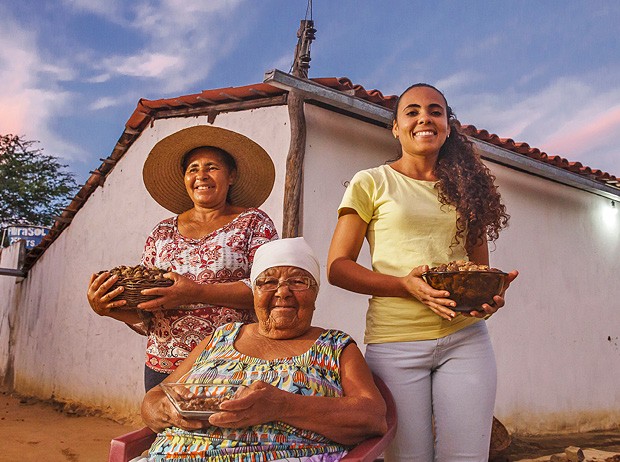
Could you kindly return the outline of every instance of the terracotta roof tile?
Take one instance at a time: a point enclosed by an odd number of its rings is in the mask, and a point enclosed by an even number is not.
[[[91,172],[91,175],[39,245],[27,253],[24,270],[28,271],[45,250],[71,222],[74,216],[96,188],[104,184],[107,175],[141,133],[148,123],[159,117],[181,117],[185,111],[191,110],[193,114],[200,113],[209,114],[209,108],[216,105],[239,102],[266,101],[275,97],[282,97],[286,94],[285,90],[263,83],[253,85],[205,90],[200,93],[156,100],[140,99],[136,108],[125,124],[125,129],[109,157],[102,160],[101,166]],[[570,171],[593,179],[609,186],[616,187],[620,192],[620,180],[615,176],[600,170],[595,170],[578,162],[571,162],[557,155],[550,156],[536,148],[530,147],[527,143],[515,141],[509,138],[502,138],[483,129],[478,129],[472,125],[461,125],[462,131],[469,136],[517,153]],[[386,96],[377,90],[366,90],[363,86],[353,84],[349,78],[315,78],[310,80],[322,85],[371,102],[392,110],[397,100],[395,95]]]
[[[348,78],[342,77],[344,78],[321,78],[311,79],[316,83],[345,92],[352,91],[353,95],[360,98],[385,107],[391,110],[393,109],[398,97],[395,95],[385,96],[378,90],[367,90],[360,85],[354,85]]]
[[[612,187],[616,187],[620,182],[619,178],[607,172],[602,171],[598,169],[594,171],[591,167],[585,166],[579,162],[572,162],[558,155],[550,155],[535,148],[530,147],[527,143],[520,142],[516,144],[511,138],[500,138],[496,135],[490,134],[487,130],[479,129],[472,125],[462,125],[463,132],[469,136],[526,156],[572,172],[581,175],[588,177]]]

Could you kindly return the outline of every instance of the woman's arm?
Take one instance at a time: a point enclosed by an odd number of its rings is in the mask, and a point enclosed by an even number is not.
[[[329,250],[327,269],[329,282],[339,287],[355,292],[374,296],[397,297],[409,298],[414,297],[423,303],[440,316],[448,320],[455,317],[455,313],[449,308],[456,304],[447,298],[448,292],[434,289],[421,278],[422,273],[429,269],[426,265],[413,268],[411,272],[403,277],[381,274],[368,269],[357,263],[357,259],[364,240],[368,224],[352,209],[344,209],[337,223]]]
[[[282,421],[295,427],[313,431],[339,443],[349,445],[356,444],[371,436],[384,434],[387,430],[386,413],[386,405],[373,380],[372,375],[358,347],[354,344],[350,344],[343,350],[340,360],[340,371],[343,390],[343,397],[303,396],[287,392],[262,382],[256,382],[249,387],[244,395],[221,404],[222,412],[212,415],[209,420],[212,425],[235,428],[248,426],[273,421]]]
[[[468,253],[468,257],[470,261],[479,265],[489,265],[489,258],[488,243],[486,240],[481,243],[472,249]]]
[[[175,273],[168,273],[164,276],[174,281],[173,286],[148,289],[143,289],[142,294],[159,296],[158,298],[138,304],[138,308],[147,311],[152,311],[164,309],[173,309],[183,305],[201,303],[245,309],[253,309],[253,298],[251,289],[244,283],[240,281],[225,283],[199,284],[182,275]]]
[[[110,291],[110,289],[117,280],[118,276],[110,276],[110,272],[105,272],[99,275],[93,274],[91,276],[87,293],[87,298],[92,309],[96,313],[100,316],[110,317],[134,326],[142,323],[143,321],[135,310],[119,309],[127,304],[126,300],[113,300],[125,290],[122,286]]]
[[[141,407],[141,415],[145,424],[155,432],[159,432],[169,427],[174,426],[187,430],[195,430],[203,427],[203,422],[198,420],[187,419],[180,415],[163,390],[160,386],[155,386],[145,394]],[[206,347],[210,341],[210,337],[207,337],[192,350],[188,356],[163,382],[172,383],[182,380],[183,376],[189,371],[198,357]]]
[[[159,296],[159,298],[139,304],[139,308],[148,311],[177,308],[178,306],[202,303],[235,308],[253,310],[253,295],[248,283],[242,281],[220,283],[200,284],[177,273],[168,273],[167,277],[175,281],[172,286],[164,288],[145,289],[142,294]],[[250,268],[253,261],[254,252],[263,244],[278,238],[275,226],[267,214],[261,211],[255,211],[253,217],[245,234],[249,234],[246,255]],[[145,246],[144,255],[150,255],[156,254],[154,237],[149,237]],[[146,264],[144,256],[141,264]]]
[[[338,220],[331,243],[328,255],[327,271],[329,283],[357,293],[379,296],[396,296],[405,297],[409,295],[404,286],[402,278],[377,273],[356,263],[364,240],[368,225],[353,209],[345,209],[343,213]]]

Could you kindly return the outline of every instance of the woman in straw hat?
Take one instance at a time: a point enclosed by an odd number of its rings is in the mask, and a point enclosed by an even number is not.
[[[275,179],[275,170],[269,155],[257,144],[243,135],[214,126],[196,126],[181,130],[159,141],[148,155],[143,170],[143,179],[147,190],[158,203],[177,215],[162,221],[153,230],[146,241],[141,264],[147,267],[168,270],[166,277],[175,281],[170,287],[145,289],[143,295],[158,295],[156,299],[138,305],[138,310],[122,309],[127,301],[114,299],[123,291],[122,287],[109,291],[118,277],[106,273],[92,276],[88,292],[89,303],[97,314],[123,321],[139,332],[148,336],[145,373],[145,386],[147,390],[158,384],[177,367],[194,347],[220,325],[231,322],[254,322],[252,293],[248,279],[255,251],[261,245],[278,237],[272,220],[258,208],[270,194]]]

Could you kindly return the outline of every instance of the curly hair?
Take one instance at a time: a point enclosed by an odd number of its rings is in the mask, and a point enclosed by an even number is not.
[[[410,89],[418,87],[428,87],[438,92],[445,100],[450,133],[440,150],[433,172],[438,180],[435,187],[438,191],[438,197],[441,204],[455,206],[457,213],[457,230],[454,243],[461,241],[466,233],[464,241],[465,247],[469,251],[486,240],[495,241],[499,236],[499,232],[508,225],[509,218],[495,182],[495,177],[481,160],[471,141],[460,132],[460,125],[442,92],[431,85],[423,83],[417,83],[406,89],[399,97],[394,108],[393,118],[396,122],[398,107],[401,99]]]

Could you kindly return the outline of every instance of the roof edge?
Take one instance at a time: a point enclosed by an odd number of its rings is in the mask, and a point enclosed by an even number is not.
[[[27,272],[47,249],[71,223],[74,217],[97,187],[103,187],[107,176],[147,126],[158,118],[180,117],[190,114],[208,114],[211,124],[217,113],[274,105],[286,105],[286,96],[293,87],[289,80],[284,84],[273,80],[251,85],[207,90],[195,94],[155,100],[140,99],[136,108],[127,121],[124,130],[110,155],[94,170],[67,207],[63,211],[41,243],[27,253],[23,269]],[[283,79],[293,78],[296,86],[302,84],[316,92],[321,89],[323,103],[337,100],[346,107],[349,112],[366,121],[375,121],[386,126],[391,125],[391,112],[398,98],[394,95],[386,96],[377,90],[366,90],[363,86],[354,84],[347,77],[301,79],[277,70],[266,72],[266,80],[268,75],[278,75]],[[462,125],[461,130],[468,136],[510,152],[565,170],[602,186],[605,191],[611,191],[620,197],[620,179],[612,174],[571,161],[556,155],[551,156],[522,142],[516,142],[509,138],[502,138],[483,129],[478,129],[472,125]]]

